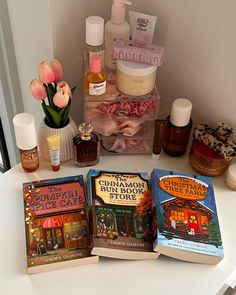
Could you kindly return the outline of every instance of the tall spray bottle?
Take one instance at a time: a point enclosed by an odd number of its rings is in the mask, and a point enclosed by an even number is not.
[[[105,25],[105,65],[107,69],[111,71],[115,71],[116,69],[116,60],[113,56],[113,42],[118,39],[125,40],[129,40],[130,32],[130,27],[128,23],[125,19],[125,4],[130,5],[132,4],[131,1],[125,0],[113,0],[113,2],[111,10],[111,18]]]
[[[101,62],[103,70],[104,68],[104,20],[102,17],[98,16],[90,16],[86,18],[86,32],[85,36],[84,55],[84,74],[85,74],[89,71],[90,67],[90,60],[93,55],[99,55],[101,58]]]

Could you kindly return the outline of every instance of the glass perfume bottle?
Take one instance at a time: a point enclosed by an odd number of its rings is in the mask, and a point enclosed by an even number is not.
[[[85,75],[84,84],[84,89],[85,93],[90,95],[93,96],[98,96],[104,94],[106,91],[106,73],[102,70],[101,63],[101,56],[97,55],[93,55],[90,59],[90,63],[89,68],[90,68],[89,72]]]
[[[99,140],[98,136],[94,133],[92,132],[93,128],[91,124],[89,123],[83,123],[79,125],[79,134],[77,135],[73,138],[74,148],[74,156],[76,165],[80,167],[92,166],[97,164],[99,160]]]
[[[191,116],[192,104],[188,99],[183,98],[179,98],[174,101],[172,105],[171,114],[167,118],[167,122],[165,126],[164,136],[163,141],[163,149],[166,153],[171,156],[181,156],[186,152],[187,148],[192,127],[192,121],[190,117]]]

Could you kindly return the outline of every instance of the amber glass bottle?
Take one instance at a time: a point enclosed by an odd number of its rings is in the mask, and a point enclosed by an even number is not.
[[[86,73],[84,81],[84,89],[85,93],[90,95],[93,96],[98,96],[104,94],[106,91],[106,73],[102,70],[101,57],[100,55],[92,55],[90,58],[89,70],[88,73]]]
[[[191,116],[192,104],[190,101],[184,98],[179,98],[174,101],[172,105],[171,114],[167,117],[167,121],[165,127],[163,142],[163,149],[168,155],[173,156],[181,156],[186,152],[187,148],[192,127],[192,121],[190,117]]]
[[[89,123],[83,123],[79,125],[79,134],[73,138],[74,146],[74,156],[76,165],[80,167],[92,166],[97,164],[99,160],[99,139],[97,135],[92,132],[93,128],[91,124]]]
[[[35,126],[35,123],[33,115],[26,113],[20,113],[13,118],[13,121],[15,133],[17,147],[19,148],[20,158],[22,166],[25,172],[33,172],[37,170],[39,166],[39,160],[37,144],[37,138]]]

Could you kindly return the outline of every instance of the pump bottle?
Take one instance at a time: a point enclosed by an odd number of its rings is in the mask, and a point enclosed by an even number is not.
[[[125,40],[129,40],[130,32],[130,28],[129,24],[125,20],[125,4],[130,5],[131,5],[131,2],[127,0],[113,0],[113,4],[111,10],[111,18],[105,25],[105,66],[110,70],[116,70],[116,61],[113,57],[113,42],[118,39]]]

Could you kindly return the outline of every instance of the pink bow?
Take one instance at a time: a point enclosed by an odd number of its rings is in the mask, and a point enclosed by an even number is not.
[[[140,150],[142,150],[146,152],[150,151],[150,147],[147,139],[129,139],[117,138],[110,149],[108,150],[113,151],[114,151],[119,153],[124,151],[128,148],[136,148]]]
[[[121,134],[125,136],[131,137],[135,135],[136,133],[142,129],[142,125],[143,121],[142,119],[128,120],[122,122],[115,120],[108,119],[110,120],[94,120],[91,122],[94,128],[94,131],[104,136],[109,136],[113,134]]]

